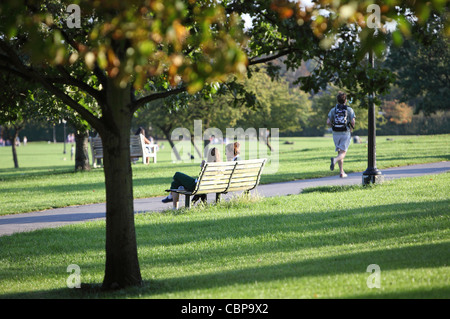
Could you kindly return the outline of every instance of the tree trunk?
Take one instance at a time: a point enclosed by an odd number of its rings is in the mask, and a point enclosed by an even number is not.
[[[268,133],[267,135],[265,131],[263,135],[260,135],[261,137],[264,141],[266,145],[269,149],[271,151],[272,151],[272,147],[270,143],[271,131],[269,131],[269,135]]]
[[[107,101],[111,111],[104,115],[104,119],[107,130],[101,133],[104,155],[104,167],[106,194],[106,256],[105,275],[102,288],[107,289],[119,289],[127,286],[140,285],[142,281],[138,259],[134,219],[134,212],[130,150],[130,134],[132,114],[127,106],[130,101],[129,87],[124,89],[114,86],[112,79],[108,84]]]
[[[17,138],[19,134],[19,130],[15,129],[14,132],[12,140],[12,153],[13,157],[14,165],[15,168],[19,168],[19,166],[17,154],[16,144]]]
[[[90,170],[90,168],[88,150],[89,145],[88,144],[88,139],[89,135],[87,130],[80,131],[76,130],[75,137],[75,142],[76,146],[75,153],[75,171],[86,171]]]
[[[17,138],[21,129],[15,126],[6,127],[5,125],[3,132],[5,140],[9,140],[11,141],[12,151],[13,160],[14,164],[14,168],[19,168],[18,158],[17,154],[16,143]],[[11,134],[11,129],[13,132],[13,134]]]

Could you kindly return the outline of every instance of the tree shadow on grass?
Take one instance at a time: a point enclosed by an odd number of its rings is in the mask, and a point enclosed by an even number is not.
[[[302,261],[281,263],[272,265],[218,272],[209,274],[175,277],[168,279],[146,281],[144,291],[140,292],[150,296],[167,293],[176,293],[182,291],[209,289],[213,288],[275,281],[306,277],[319,277],[334,276],[342,274],[349,274],[362,275],[363,279],[360,286],[367,288],[365,284],[368,275],[366,271],[368,265],[375,263],[382,265],[383,271],[418,268],[432,266],[425,260],[430,260],[434,267],[446,266],[448,260],[441,254],[450,249],[450,243],[433,244],[374,251],[343,254],[336,256],[308,259]],[[399,298],[410,295],[410,292],[401,292],[388,294],[393,298]],[[421,262],[416,262],[403,258],[407,256],[421,256]],[[450,288],[442,291],[441,299],[450,297]],[[426,289],[422,291],[416,291],[415,295],[422,298],[427,295]],[[362,295],[368,292],[364,289]]]
[[[242,238],[257,238],[270,234],[283,238],[283,234],[295,234],[296,247],[309,248],[348,243],[360,243],[383,240],[394,238],[400,234],[419,234],[427,230],[423,228],[413,227],[409,221],[440,215],[448,209],[449,201],[444,200],[431,203],[419,203],[415,202],[376,206],[334,211],[330,208],[328,212],[314,212],[302,213],[300,208],[278,214],[271,214],[272,207],[260,202],[260,206],[266,206],[266,211],[254,216],[250,215],[244,216],[221,218],[220,214],[214,216],[221,219],[214,218],[198,221],[163,222],[155,225],[137,225],[136,230],[140,245],[151,247],[186,244],[214,240],[220,241],[228,239],[238,240]],[[265,242],[257,241],[249,245],[248,251],[244,251],[242,245],[239,252],[243,255],[260,251],[266,251]],[[272,249],[292,248],[290,236],[287,240],[277,239],[277,246],[271,246]],[[231,258],[239,253],[230,247]],[[167,214],[183,214],[178,211],[174,212],[168,211]],[[192,214],[196,213],[187,211],[186,214]],[[272,209],[277,209],[275,203]]]
[[[377,161],[378,159],[381,163],[384,161],[401,161],[403,162],[407,160],[412,160],[416,161],[420,159],[426,159],[428,162],[431,158],[434,162],[441,161],[450,160],[450,155],[446,154],[436,155],[425,155],[421,156],[416,154],[414,155],[407,156],[401,155],[397,156],[381,155],[383,154],[378,155],[377,153]]]
[[[50,185],[39,185],[39,187],[10,187],[3,190],[3,192],[8,193],[19,193],[25,191],[29,193],[60,193],[64,194],[68,193],[70,194],[76,192],[92,192],[92,190],[103,191],[105,190],[105,182],[103,176],[100,180],[85,182],[86,183],[78,182],[74,185],[73,182],[69,181],[68,182],[64,179],[60,179],[57,184],[54,182]],[[170,185],[171,179],[166,177],[156,177],[152,178],[133,178],[133,183],[134,187],[150,185],[155,186],[161,185],[160,188],[164,189],[163,185],[165,186]],[[87,172],[82,172],[85,174]]]
[[[358,184],[356,185],[340,185],[326,186],[310,187],[303,189],[302,188],[301,194],[320,193],[339,193],[357,190],[364,188],[362,187],[369,188],[377,187],[380,185],[378,184],[370,184],[365,186]]]
[[[267,210],[256,215],[224,217],[223,212],[205,211],[213,217],[203,220],[193,220],[182,218],[178,221],[172,221],[179,216],[174,215],[171,221],[160,221],[156,223],[138,222],[136,228],[139,249],[150,252],[139,255],[141,269],[148,273],[154,267],[185,267],[209,267],[217,263],[217,271],[211,273],[179,275],[164,279],[150,280],[144,278],[144,286],[110,293],[99,292],[98,285],[85,285],[82,290],[65,288],[19,293],[2,294],[1,298],[104,298],[137,297],[141,294],[150,297],[161,294],[248,284],[306,277],[319,277],[343,274],[366,274],[366,267],[370,264],[378,264],[385,270],[410,269],[448,266],[450,246],[449,242],[429,244],[426,238],[414,245],[385,249],[379,248],[353,252],[343,252],[341,247],[361,244],[388,241],[392,243],[392,239],[424,234],[441,229],[447,231],[448,227],[444,219],[438,219],[447,211],[449,200],[430,203],[407,203],[375,206],[370,209],[363,208],[335,211],[297,212],[271,213],[271,205],[260,203]],[[52,252],[66,250],[65,254],[78,254],[94,249],[102,255],[103,242],[99,243],[99,234],[104,233],[103,224],[99,224],[98,228],[63,228],[56,230],[47,230],[38,236],[30,234],[13,236],[10,244],[19,245],[23,237],[25,246],[32,236],[35,247],[53,245],[51,249],[43,251],[37,249],[25,257],[32,260],[34,256],[47,255],[53,259]],[[252,262],[264,254],[280,254],[284,256],[296,253],[295,261],[279,261],[270,265],[252,266],[231,270],[219,270],[223,260],[231,261],[244,258]],[[333,247],[334,253],[309,258],[311,249]],[[64,233],[71,233],[70,238],[81,238],[79,242],[70,245],[64,244]],[[34,275],[24,268],[20,270],[26,276],[20,280],[33,280]],[[392,299],[407,296],[409,292],[391,293]],[[0,237],[0,246],[8,247],[10,239]],[[50,269],[36,266],[34,272],[45,273]],[[174,250],[178,245],[190,247],[189,251]],[[417,296],[427,297],[428,291],[417,291]],[[68,275],[65,270],[60,274],[64,283]],[[448,291],[444,290],[439,297],[449,297]],[[50,277],[62,269],[55,266]],[[14,275],[19,269],[11,269],[10,276]],[[1,259],[8,259],[7,255],[0,253]],[[427,217],[426,223],[417,222]],[[197,245],[208,241],[210,245]],[[81,269],[86,269],[86,265],[80,264]],[[145,214],[136,218],[145,219]],[[193,211],[185,214],[202,213]],[[263,238],[276,238],[268,241]]]
[[[56,176],[54,177],[60,179],[61,175],[70,174],[76,174],[74,167],[62,166],[41,166],[39,167],[20,167],[19,169],[9,168],[4,168],[0,169],[0,181],[9,181],[22,180],[26,177],[27,178],[39,178],[41,177],[46,178],[50,175]]]
[[[63,288],[51,290],[40,290],[27,293],[17,293],[5,294],[0,297],[7,299],[38,298],[119,298],[124,297],[128,298],[151,297],[162,294],[182,292],[250,284],[284,280],[306,277],[336,276],[342,274],[353,274],[362,278],[360,285],[361,294],[348,296],[351,298],[450,298],[450,288],[439,287],[435,288],[412,289],[408,291],[388,292],[376,295],[368,293],[369,289],[366,285],[367,274],[366,269],[368,265],[375,263],[382,265],[383,271],[430,267],[426,260],[433,260],[432,267],[441,267],[446,265],[448,261],[441,253],[450,250],[450,243],[435,244],[421,245],[384,250],[343,254],[334,256],[306,259],[302,261],[290,262],[226,271],[204,274],[173,277],[168,279],[154,280],[144,280],[141,287],[132,287],[117,291],[102,291],[99,284],[82,285],[82,289],[75,289]],[[422,256],[422,262],[416,263],[404,256]],[[230,292],[231,298],[234,293]]]

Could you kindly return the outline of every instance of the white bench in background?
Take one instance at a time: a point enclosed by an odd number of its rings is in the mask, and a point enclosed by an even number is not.
[[[147,164],[147,159],[153,158],[153,163],[157,162],[157,144],[145,144],[143,135],[131,135],[130,138],[130,158],[142,157],[143,164]],[[100,137],[93,137],[91,140],[92,163],[93,167],[96,167],[97,159],[103,159],[103,149],[102,142]]]

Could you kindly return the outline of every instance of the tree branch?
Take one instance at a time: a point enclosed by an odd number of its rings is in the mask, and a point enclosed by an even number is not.
[[[104,125],[101,120],[91,113],[91,112],[74,100],[68,95],[52,84],[44,79],[38,80],[42,85],[42,86],[52,93],[73,110],[77,112],[94,128],[99,132],[104,131]]]
[[[0,47],[9,58],[12,63],[19,73],[28,75],[28,78],[24,77],[23,78],[30,81],[33,80],[42,85],[46,89],[57,97],[68,106],[78,113],[93,127],[98,131],[104,131],[104,125],[99,118],[98,118],[64,92],[58,88],[44,76],[31,67],[24,65],[17,54],[4,40],[0,39]]]
[[[59,77],[45,77],[45,79],[53,83],[58,83],[70,85],[74,86],[78,88],[87,93],[96,99],[99,105],[104,105],[106,101],[105,100],[105,96],[102,92],[97,90],[86,83],[76,78],[69,73],[65,68],[61,66],[57,66],[57,70],[60,72],[61,76]]]
[[[283,51],[281,51],[274,55],[261,58],[253,60],[251,58],[249,61],[249,65],[253,65],[257,64],[264,63],[274,60],[278,58],[286,55],[295,51],[295,49],[291,48]]]
[[[59,31],[63,37],[66,42],[74,49],[79,53],[83,51],[83,48],[85,48],[85,45],[79,43],[72,38],[62,29],[53,24],[49,26],[50,29]]]
[[[25,80],[27,81],[31,81],[31,77],[27,74],[21,73],[21,72],[17,70],[4,65],[0,65],[0,70],[3,70],[10,74],[12,74],[16,76],[20,77]]]
[[[178,88],[167,91],[154,93],[141,98],[134,101],[130,103],[130,108],[132,112],[134,112],[138,109],[145,104],[155,100],[168,97],[172,95],[178,94],[182,92],[186,91],[187,88],[183,86]]]
[[[50,29],[59,31],[62,35],[65,41],[74,49],[78,52],[81,53],[87,49],[87,45],[78,42],[73,38],[69,36],[69,35],[64,29],[60,28],[53,24],[49,26]],[[95,66],[93,71],[96,76],[102,85],[103,85],[105,88],[107,83],[106,76],[103,71],[104,70],[101,70],[97,63],[98,62],[95,62]],[[87,34],[84,35],[87,36]]]

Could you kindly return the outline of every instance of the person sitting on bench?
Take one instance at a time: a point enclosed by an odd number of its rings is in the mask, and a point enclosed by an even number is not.
[[[240,144],[239,142],[235,142],[226,145],[226,153],[227,161],[239,161],[240,159]]]
[[[172,183],[171,184],[170,189],[182,189],[193,192],[196,186],[197,179],[180,172],[176,172],[173,177]],[[221,162],[221,158],[220,153],[218,149],[214,147],[208,151],[207,162]],[[178,209],[179,194],[175,192],[170,192],[170,194],[161,201],[165,203],[173,202],[173,209]],[[201,164],[201,169],[206,164],[204,159]],[[193,201],[194,202],[199,199],[194,198]],[[203,200],[201,196],[199,197]]]

